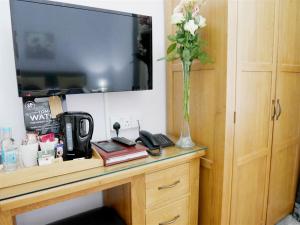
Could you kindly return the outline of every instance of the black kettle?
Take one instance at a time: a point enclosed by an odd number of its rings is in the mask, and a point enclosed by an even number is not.
[[[71,160],[75,158],[92,158],[92,153],[91,144],[90,142],[92,138],[94,128],[94,124],[92,116],[88,113],[84,112],[64,112],[64,113],[57,115],[58,120],[60,124],[60,129],[64,143],[63,158],[65,160]]]

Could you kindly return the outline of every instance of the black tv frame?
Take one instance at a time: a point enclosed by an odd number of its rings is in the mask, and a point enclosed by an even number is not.
[[[130,13],[113,10],[99,8],[81,5],[59,2],[44,0],[10,0],[10,5],[11,19],[12,27],[11,25],[12,30],[14,53],[16,72],[16,78],[21,75],[21,71],[18,69],[19,67],[18,55],[16,47],[17,45],[14,29],[14,21],[13,14],[14,10],[13,2],[15,1],[28,2],[40,4],[50,5],[78,9],[106,13],[120,15],[124,16],[137,17],[142,16],[151,18],[151,44],[150,48],[152,49],[151,54],[151,76],[149,76],[149,80],[148,82],[152,85],[147,89],[126,90],[110,91],[96,91],[82,92],[82,89],[75,89],[77,88],[69,89],[61,89],[57,90],[55,89],[33,90],[29,90],[23,91],[20,87],[21,85],[17,79],[19,97],[40,97],[59,96],[63,96],[73,94],[88,94],[95,93],[118,92],[141,91],[153,90],[153,33],[153,29],[152,16],[140,14]]]

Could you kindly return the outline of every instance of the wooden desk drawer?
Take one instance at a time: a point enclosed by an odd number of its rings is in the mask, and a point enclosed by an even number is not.
[[[146,216],[146,225],[188,225],[188,210],[189,202],[187,197],[185,198],[177,201],[161,208],[156,209],[149,212]]]
[[[180,197],[189,192],[189,164],[185,164],[174,167],[153,173],[146,176],[146,204],[147,208],[151,207],[154,205],[161,203],[166,203],[169,201],[173,201],[173,199]]]

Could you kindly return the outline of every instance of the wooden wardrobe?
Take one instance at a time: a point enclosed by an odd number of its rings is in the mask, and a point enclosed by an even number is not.
[[[208,0],[202,11],[207,20],[208,25],[201,33],[208,42],[207,50],[214,60],[213,64],[201,65],[197,62],[192,66],[191,99],[191,132],[194,140],[209,147],[207,157],[202,159],[201,164],[200,187],[199,224],[208,225],[228,224],[233,225],[254,225],[265,224],[272,225],[291,212],[293,208],[299,171],[300,125],[300,0]],[[182,100],[181,69],[180,62],[172,62],[167,65],[168,134],[179,135],[182,109]],[[179,1],[166,0],[166,21],[167,33],[173,32],[169,20],[172,10]]]

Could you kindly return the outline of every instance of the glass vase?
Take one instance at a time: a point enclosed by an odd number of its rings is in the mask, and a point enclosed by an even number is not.
[[[190,115],[190,74],[191,66],[192,62],[187,61],[183,61],[182,63],[183,69],[183,120],[181,128],[181,134],[179,140],[176,142],[176,146],[182,148],[190,148],[196,145],[194,143],[192,140],[190,133],[189,123]]]

